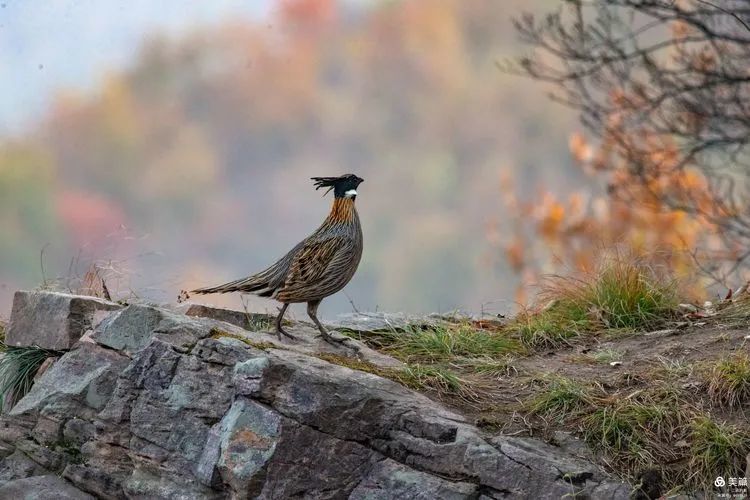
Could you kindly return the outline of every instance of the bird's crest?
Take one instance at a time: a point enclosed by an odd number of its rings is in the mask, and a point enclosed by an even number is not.
[[[325,191],[324,196],[328,194],[330,191],[335,189],[336,196],[340,195],[339,191],[343,189],[351,187],[354,189],[364,180],[353,174],[348,174],[336,177],[311,177],[317,190],[324,188],[329,188]]]

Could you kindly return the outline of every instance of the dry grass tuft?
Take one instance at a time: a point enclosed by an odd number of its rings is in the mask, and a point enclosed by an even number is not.
[[[374,348],[389,354],[405,362],[423,363],[442,363],[461,358],[499,359],[511,354],[522,352],[523,348],[518,341],[501,332],[478,329],[468,322],[449,323],[422,328],[418,327],[409,327],[403,330],[371,332],[356,337]]]
[[[670,389],[660,389],[655,391],[637,391],[628,395],[614,395],[600,401],[596,409],[584,418],[581,425],[586,442],[595,449],[609,457],[610,462],[628,473],[632,478],[641,470],[659,468],[664,464],[673,463],[681,458],[681,448],[674,444],[686,438],[686,430],[692,411],[685,403],[678,392]]]
[[[674,280],[666,278],[644,263],[634,259],[613,258],[604,262],[597,271],[576,278],[556,276],[547,278],[538,299],[545,307],[525,311],[518,315],[512,326],[523,344],[532,347],[558,347],[581,335],[607,331],[639,331],[656,328],[673,315],[678,305],[678,296]]]
[[[745,354],[736,354],[716,362],[707,374],[708,394],[715,405],[731,408],[738,408],[750,401],[750,357]]]
[[[594,403],[596,392],[593,388],[571,379],[563,377],[552,376],[543,381],[546,385],[532,400],[527,403],[528,413],[560,422],[582,414],[586,410],[591,408]]]
[[[691,473],[686,481],[697,489],[705,489],[707,485],[712,485],[714,480],[718,475],[726,478],[735,477],[745,477],[746,458],[750,452],[750,433],[746,426],[742,428],[722,422],[716,422],[706,415],[695,418],[691,425],[691,438],[690,459],[688,468]]]
[[[601,388],[559,377],[548,380],[546,388],[526,403],[527,413],[545,417],[551,425],[577,429],[590,447],[597,452],[601,461],[612,471],[623,478],[635,481],[643,471],[656,471],[667,488],[688,488],[703,490],[711,485],[718,474],[727,477],[743,477],[745,458],[750,450],[750,430],[715,420],[694,402],[694,396],[669,386],[652,389],[642,389],[627,393],[606,394]]]

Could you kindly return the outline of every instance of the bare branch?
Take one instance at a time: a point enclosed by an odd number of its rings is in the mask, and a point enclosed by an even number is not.
[[[559,10],[539,19],[527,14],[513,23],[522,40],[532,46],[536,55],[519,60],[512,71],[551,84],[553,99],[577,110],[586,129],[599,140],[608,160],[597,168],[624,173],[637,185],[613,186],[611,194],[627,200],[633,190],[642,193],[659,205],[683,212],[714,227],[723,240],[726,251],[713,253],[715,258],[730,263],[722,271],[735,272],[750,262],[750,254],[736,250],[750,248],[750,74],[747,69],[750,55],[750,2],[728,0],[722,7],[709,0],[696,0],[690,4],[666,0],[592,0],[574,2],[572,10]],[[689,186],[669,185],[675,173],[697,171],[708,185],[708,194],[699,200]]]
[[[694,0],[698,3],[706,5],[721,11],[733,17],[740,23],[750,32],[750,25],[746,22],[737,14],[721,7],[705,0]]]

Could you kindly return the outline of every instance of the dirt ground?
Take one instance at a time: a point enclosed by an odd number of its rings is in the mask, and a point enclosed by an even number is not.
[[[509,375],[496,380],[492,398],[499,404],[474,416],[479,424],[506,434],[531,435],[540,432],[540,425],[523,417],[525,401],[532,399],[546,377],[551,375],[564,377],[588,384],[598,384],[608,393],[632,393],[662,383],[676,383],[683,389],[694,392],[696,398],[704,401],[707,406],[711,406],[701,377],[702,369],[721,359],[738,352],[750,353],[750,327],[743,329],[704,324],[644,333],[633,333],[619,337],[610,335],[577,339],[567,347],[546,350],[514,359]],[[737,420],[734,414],[726,414],[722,408],[714,408],[727,421]],[[460,409],[465,413],[473,410],[463,405]],[[597,359],[598,354],[603,354],[604,360]]]

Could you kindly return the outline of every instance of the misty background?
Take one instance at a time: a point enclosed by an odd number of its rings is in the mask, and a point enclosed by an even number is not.
[[[134,295],[157,302],[174,301],[180,290],[220,283],[260,271],[315,229],[326,215],[332,200],[315,191],[309,177],[355,173],[364,179],[357,202],[366,240],[361,268],[345,291],[323,302],[320,313],[326,317],[353,309],[425,312],[512,310],[518,278],[507,265],[500,245],[508,222],[501,200],[501,178],[511,172],[527,195],[533,197],[541,181],[564,194],[587,181],[572,160],[567,141],[577,126],[573,113],[547,100],[544,87],[499,71],[497,62],[524,53],[510,22],[523,11],[541,12],[557,6],[548,0],[406,0],[398,1],[272,0],[192,2],[178,1],[0,0],[0,73],[4,78],[0,103],[0,316],[9,313],[13,291],[55,280],[56,286],[74,288],[92,262],[100,266],[115,299]],[[240,296],[201,296],[202,302],[241,308]],[[251,297],[245,301],[250,310],[274,310],[275,302]]]

